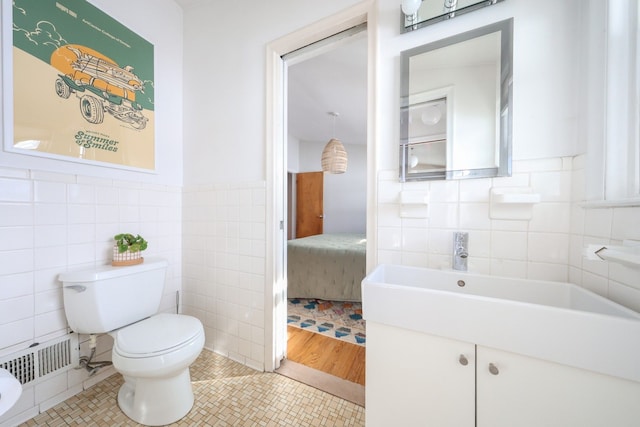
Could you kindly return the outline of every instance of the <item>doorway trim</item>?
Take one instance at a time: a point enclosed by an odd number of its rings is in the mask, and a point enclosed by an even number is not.
[[[264,325],[265,334],[264,357],[266,371],[272,371],[278,368],[286,349],[286,316],[284,268],[286,241],[286,146],[285,142],[287,125],[285,113],[286,93],[286,66],[282,56],[350,28],[366,22],[368,26],[367,33],[368,56],[367,61],[367,199],[367,272],[376,264],[375,242],[376,200],[375,110],[375,81],[376,47],[375,0],[366,0],[340,12],[274,41],[266,46],[266,105],[265,109],[266,177],[266,233]]]

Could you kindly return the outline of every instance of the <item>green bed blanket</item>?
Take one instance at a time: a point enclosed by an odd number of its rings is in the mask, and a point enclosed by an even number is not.
[[[366,236],[362,234],[345,234],[324,234],[289,240],[287,246],[287,262],[288,298],[313,298],[338,301],[361,301],[361,282],[365,276],[366,264]]]

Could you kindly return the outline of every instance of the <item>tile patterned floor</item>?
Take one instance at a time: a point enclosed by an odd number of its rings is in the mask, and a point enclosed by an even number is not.
[[[204,350],[191,368],[195,404],[189,414],[172,426],[258,426],[262,427],[283,426],[299,427],[336,426],[364,426],[364,408],[281,375],[273,373],[261,373],[209,351]],[[139,425],[126,417],[117,407],[116,396],[122,381],[121,375],[114,375],[28,421],[21,426],[46,426],[50,427],[69,426],[135,426]]]

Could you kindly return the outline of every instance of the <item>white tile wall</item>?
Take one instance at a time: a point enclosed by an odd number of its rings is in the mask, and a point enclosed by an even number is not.
[[[582,189],[578,188],[573,196],[574,204],[572,210],[572,218],[576,218],[576,225],[571,229],[572,235],[572,244],[571,249],[574,253],[570,258],[570,263],[573,281],[580,284],[589,289],[637,311],[640,311],[640,273],[636,270],[615,263],[587,260],[582,256],[582,250],[590,244],[607,245],[621,245],[623,240],[628,239],[640,241],[640,207],[636,206],[624,207],[583,207],[580,202],[582,194]],[[577,156],[572,178],[577,182],[584,182],[584,156]],[[579,247],[581,251],[580,256],[574,256]]]
[[[619,244],[625,239],[640,240],[640,207],[584,208],[584,156],[573,158],[554,158],[513,162],[513,177],[465,180],[399,183],[395,171],[384,171],[378,174],[378,235],[377,262],[382,263],[395,263],[436,268],[450,268],[453,231],[469,231],[469,267],[471,271],[502,276],[574,282],[640,312],[640,275],[637,271],[618,265],[583,259],[583,248],[590,243]],[[541,196],[541,202],[534,206],[531,220],[492,220],[489,216],[489,193],[491,187],[530,187]],[[429,193],[428,218],[410,220],[400,217],[399,193],[403,190],[418,190]]]
[[[472,271],[506,276],[543,278],[568,281],[568,258],[570,229],[571,183],[572,175],[570,159],[544,159],[519,162],[514,162],[512,177],[505,178],[399,183],[394,170],[379,174],[379,192],[378,263],[397,262],[419,266],[450,269],[453,231],[468,231],[470,249],[469,266]],[[542,195],[542,202],[534,206],[532,220],[494,220],[490,218],[490,191],[491,187],[529,187]],[[404,219],[398,220],[399,204],[398,193],[402,190],[419,190],[429,193],[428,218],[422,219],[424,230],[418,233],[410,223]],[[428,243],[423,245],[416,236],[424,236]],[[411,239],[404,237],[411,234]]]
[[[265,330],[265,183],[230,184],[180,189],[70,175],[0,168],[0,355],[6,354],[38,340],[66,333],[57,273],[68,268],[108,262],[112,236],[125,227],[128,232],[141,233],[152,242],[148,254],[163,256],[171,261],[162,308],[168,311],[175,309],[175,291],[182,289],[182,312],[198,316],[206,327],[206,347],[259,370],[264,368]],[[619,243],[624,239],[640,239],[640,207],[585,209],[580,203],[584,194],[583,158],[579,157],[514,162],[514,177],[447,182],[398,183],[395,170],[378,173],[377,262],[441,268],[451,266],[452,234],[457,230],[470,232],[470,270],[502,276],[565,281],[570,280],[640,312],[640,274],[623,267],[583,259],[582,248],[589,243]],[[531,220],[493,220],[489,218],[489,190],[495,186],[531,187],[543,197],[534,207]],[[430,192],[429,218],[401,218],[399,198],[400,190],[417,190]],[[63,388],[57,379],[38,392],[50,402],[56,401],[54,394]],[[68,378],[67,391],[74,389],[84,378]],[[103,357],[108,357],[111,343],[101,343]]]
[[[206,332],[206,347],[240,362],[260,370],[264,369],[265,336],[264,307],[266,233],[265,216],[265,182],[256,183],[188,188],[184,190],[183,218],[184,296],[184,312],[199,317],[204,324]]]
[[[125,182],[74,175],[20,169],[0,168],[0,358],[21,350],[36,342],[42,343],[68,333],[60,282],[56,279],[58,274],[69,269],[110,263],[112,237],[119,232],[141,233],[151,243],[144,256],[161,256],[169,260],[170,264],[161,310],[175,311],[175,291],[180,289],[182,280],[181,256],[182,188]],[[21,412],[28,413],[42,409],[76,393],[88,384],[86,372],[72,370],[29,389]],[[100,347],[101,358],[109,357],[112,344],[108,341]]]

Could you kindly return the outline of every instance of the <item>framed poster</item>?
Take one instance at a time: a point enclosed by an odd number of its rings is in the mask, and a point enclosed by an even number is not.
[[[6,66],[4,85],[12,87],[12,94],[4,98],[5,130],[10,130],[11,136],[5,135],[5,151],[150,172],[155,170],[154,107],[154,50],[153,45],[85,0],[12,0],[12,37],[3,33],[4,47],[12,40],[11,52],[3,51],[4,61],[12,64],[8,71]],[[3,22],[7,17],[7,2],[3,2]]]

